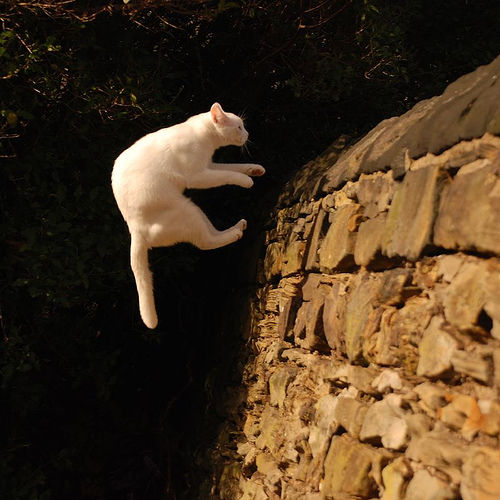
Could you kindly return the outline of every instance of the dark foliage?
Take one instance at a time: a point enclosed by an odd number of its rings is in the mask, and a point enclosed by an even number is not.
[[[4,1],[0,3],[0,204],[1,251],[0,272],[2,345],[0,359],[2,424],[0,463],[0,496],[7,499],[92,498],[194,498],[197,484],[193,479],[195,449],[213,436],[207,422],[215,422],[210,405],[212,366],[230,373],[236,330],[230,339],[220,336],[229,315],[227,298],[251,285],[252,271],[245,245],[255,240],[282,182],[297,168],[323,150],[339,133],[362,134],[383,118],[406,111],[418,100],[441,92],[449,81],[493,59],[500,51],[498,5],[488,0],[402,0],[202,1],[132,0],[94,1]],[[253,144],[249,147],[253,161],[262,162],[269,172],[250,193],[228,187],[195,195],[218,227],[223,227],[246,215],[254,229],[236,246],[205,254],[186,246],[151,252],[162,324],[156,333],[147,332],[138,318],[134,285],[128,266],[128,234],[112,198],[109,179],[114,158],[141,135],[206,110],[216,100],[231,111],[245,113]],[[242,154],[231,149],[221,155],[241,160]]]

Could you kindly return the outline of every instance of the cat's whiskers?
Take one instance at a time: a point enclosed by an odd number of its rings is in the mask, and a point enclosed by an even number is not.
[[[248,145],[251,141],[249,140],[247,140],[242,146],[241,148],[242,152],[247,152],[245,153],[249,156],[247,157],[251,157],[251,154]]]

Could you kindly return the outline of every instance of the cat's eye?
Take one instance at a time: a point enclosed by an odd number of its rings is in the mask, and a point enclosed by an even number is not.
[[[237,129],[242,130],[242,126],[241,125],[237,127],[239,128]]]

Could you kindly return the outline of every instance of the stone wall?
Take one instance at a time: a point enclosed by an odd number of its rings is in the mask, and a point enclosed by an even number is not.
[[[420,103],[403,116],[386,120],[350,148],[342,137],[322,156],[304,167],[283,190],[266,239],[266,252],[259,271],[259,287],[253,302],[252,326],[247,338],[252,354],[245,362],[242,383],[211,456],[219,466],[210,495],[217,499],[346,499],[423,500],[436,499],[495,500],[500,496],[500,57],[493,63],[459,79],[440,96]]]

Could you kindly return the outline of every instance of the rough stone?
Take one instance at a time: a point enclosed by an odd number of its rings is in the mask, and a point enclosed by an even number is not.
[[[337,385],[344,386],[352,386],[366,394],[376,394],[380,391],[373,383],[379,373],[377,369],[373,367],[363,367],[355,365],[342,365],[333,372],[328,378]]]
[[[480,430],[485,433],[492,436],[498,436],[500,433],[500,402],[488,400],[484,401],[479,399],[478,404],[481,411],[481,425]]]
[[[299,239],[294,239],[288,243],[284,252],[281,271],[284,276],[290,275],[295,273],[302,269],[304,262],[304,257],[306,249],[306,242]]]
[[[283,244],[280,242],[272,242],[267,247],[266,254],[264,262],[264,271],[266,279],[270,280],[277,276],[281,274],[283,255]]]
[[[380,286],[380,280],[375,279],[371,279],[370,275],[359,273],[352,285],[353,289],[348,299],[345,314],[345,348],[347,356],[351,362],[360,362],[363,358],[363,343],[365,338],[378,329],[381,311],[374,308],[375,302]]]
[[[367,445],[362,445],[356,440],[343,435],[333,437],[324,465],[324,479],[321,492],[321,498],[324,499],[329,497],[340,498],[339,493],[356,496],[364,499],[371,498],[378,492],[378,486],[374,478],[374,469],[380,470],[388,461],[390,455]]]
[[[321,275],[310,274],[302,288],[302,294],[303,302],[297,313],[295,324],[293,330],[295,338],[295,342],[302,347],[309,349],[328,350],[326,340],[323,331],[323,309],[325,297],[330,290],[330,286],[321,283]]]
[[[494,162],[496,155],[496,150],[500,148],[500,139],[489,133],[487,133],[479,138],[460,142],[447,149],[439,154],[428,153],[414,161],[407,157],[408,163],[407,170],[413,170],[435,164],[439,164],[443,168],[448,170],[453,169],[458,169],[463,166],[471,163],[475,161],[479,158],[487,158]]]
[[[425,470],[418,470],[409,483],[406,491],[405,500],[450,500],[457,499],[457,493],[456,489],[451,487],[450,484],[430,474],[429,471],[424,469]]]
[[[432,431],[420,437],[415,437],[411,439],[405,455],[408,458],[427,466],[432,466],[449,475],[453,482],[459,483],[461,479],[461,469],[468,447],[455,435],[449,432]]]
[[[500,348],[496,348],[493,352],[493,358],[494,374],[493,378],[495,387],[496,387],[498,395],[499,393],[500,395]]]
[[[326,340],[331,348],[338,352],[343,352],[345,341],[344,337],[345,325],[345,310],[347,298],[346,293],[347,283],[337,279],[332,285],[329,293],[325,296],[323,312],[323,328]]]
[[[380,322],[380,328],[374,335],[372,341],[365,343],[364,349],[369,360],[383,365],[403,366],[408,373],[415,373],[418,360],[418,351],[417,347],[431,319],[435,307],[433,301],[426,297],[412,297],[405,302],[403,308],[384,308]]]
[[[267,495],[263,486],[263,485],[257,483],[253,481],[249,480],[244,482],[242,488],[242,495],[239,500],[269,500],[270,497]]]
[[[473,327],[477,322],[480,314],[484,307],[486,300],[484,283],[485,273],[485,268],[482,262],[467,262],[462,265],[456,276],[452,279],[450,285],[441,293],[444,295],[443,300],[444,309],[446,320],[461,330],[467,330]]]
[[[281,474],[278,468],[278,464],[276,462],[269,454],[265,453],[259,453],[256,457],[255,463],[258,471],[265,476],[266,482],[267,483],[273,486],[279,483],[280,478]]]
[[[482,137],[486,131],[499,135],[498,120],[500,101],[498,88],[500,84],[500,58],[497,57],[492,63],[460,78],[449,86],[442,95],[420,102],[404,115],[384,120],[357,143],[342,154],[335,165],[326,173],[326,180],[322,188],[324,192],[330,192],[346,181],[354,179],[361,174],[385,170],[391,166],[397,177],[405,173],[405,154],[412,158],[417,158],[429,153],[438,153],[466,138]]]
[[[367,267],[374,261],[376,257],[381,251],[386,223],[386,214],[384,213],[363,222],[359,225],[354,251],[354,260],[357,265]]]
[[[434,221],[435,206],[439,192],[441,175],[440,167],[436,165],[407,173],[403,181],[395,193],[387,218],[382,245],[383,253],[389,257],[399,256],[414,261],[419,257],[423,250],[431,241],[431,234]]]
[[[399,457],[384,468],[382,474],[384,489],[382,496],[380,498],[383,500],[399,500],[403,498],[406,487],[407,481],[412,475],[411,469],[407,461],[403,457]]]
[[[437,415],[440,420],[452,428],[459,430],[465,439],[472,440],[477,433],[481,431],[492,436],[498,435],[500,430],[500,404],[495,401],[479,401],[474,397],[461,394],[450,394],[446,396],[449,404],[438,410]]]
[[[400,376],[395,370],[385,369],[372,381],[371,385],[375,388],[377,392],[382,393],[386,393],[390,391],[397,391],[401,390],[403,386],[402,381]]]
[[[500,226],[498,222],[500,207],[500,173],[497,165],[491,165],[486,159],[482,167],[467,174],[467,166],[463,167],[449,185],[443,191],[434,230],[434,241],[436,245],[449,249],[456,249],[500,253]],[[463,207],[474,207],[474,209],[463,210]],[[456,217],[459,212],[461,217]]]
[[[450,360],[455,371],[466,374],[486,384],[491,383],[493,370],[491,357],[486,357],[478,353],[461,350],[455,350]]]
[[[433,420],[427,415],[420,413],[411,413],[406,415],[404,417],[408,427],[408,432],[411,438],[416,437],[420,437],[428,433],[432,428],[433,424]]]
[[[225,465],[223,469],[219,483],[219,498],[223,500],[231,500],[238,497],[240,495],[239,480],[241,475],[240,468],[238,463],[231,463]]]
[[[441,375],[452,367],[451,359],[458,345],[457,341],[448,333],[441,328],[442,320],[436,316],[432,318],[429,326],[424,333],[419,349],[419,361],[417,369],[417,375],[424,375],[430,377],[436,377]]]
[[[314,222],[313,228],[310,235],[307,247],[307,252],[305,265],[305,269],[309,271],[315,271],[319,270],[319,259],[318,253],[320,238],[323,228],[327,212],[320,208]]]
[[[479,430],[482,422],[482,415],[476,399],[470,396],[458,394],[451,394],[446,397],[450,403],[438,410],[437,415],[438,418],[452,428],[459,430],[466,439],[472,439]]]
[[[363,208],[363,214],[365,217],[372,218],[383,212],[387,211],[392,199],[396,182],[394,180],[391,172],[381,173],[383,172],[377,172],[371,175],[362,174],[359,180],[356,184],[356,198]]]
[[[492,322],[490,334],[495,340],[500,340],[500,259],[489,259],[486,264],[486,273],[484,283],[486,300],[483,311]]]
[[[284,438],[282,431],[282,420],[278,409],[268,405],[267,404],[262,414],[260,425],[260,434],[256,441],[256,446],[260,449],[269,449],[272,453],[276,453],[283,442]]]
[[[421,401],[424,405],[424,409],[428,409],[432,411],[435,411],[445,405],[446,403],[447,392],[445,388],[439,386],[428,382],[423,382],[425,383],[420,384],[413,389],[415,393],[417,393]]]
[[[329,442],[333,432],[337,429],[338,425],[335,419],[335,410],[339,399],[331,394],[328,394],[319,399],[315,405],[316,412],[314,425],[311,427],[309,437],[308,439],[313,457],[316,457],[326,453]]]
[[[319,251],[319,266],[322,271],[330,272],[336,270],[348,269],[352,267],[354,263],[354,250],[356,233],[349,230],[349,220],[359,212],[360,206],[356,204],[349,204],[342,206],[333,213],[333,220],[321,245]]]
[[[460,492],[462,496],[463,500],[498,500],[500,497],[500,481],[499,477],[500,465],[500,450],[484,447],[473,448],[467,456],[463,466],[463,480],[460,487]]]
[[[442,255],[438,256],[437,260],[439,275],[444,282],[450,283],[455,277],[466,260],[462,254],[450,254],[448,255]]]
[[[289,384],[294,379],[297,372],[296,368],[289,367],[285,367],[278,370],[270,377],[269,382],[270,399],[271,405],[282,407],[286,396],[286,391]]]
[[[353,437],[358,437],[364,420],[365,415],[368,409],[367,405],[351,397],[339,397],[334,412],[334,420],[341,426]]]
[[[401,450],[406,446],[408,435],[408,426],[405,420],[403,411],[389,399],[387,398],[381,400],[368,407],[364,418],[363,423],[359,436],[360,440],[375,443],[381,443],[384,448],[395,450]]]

